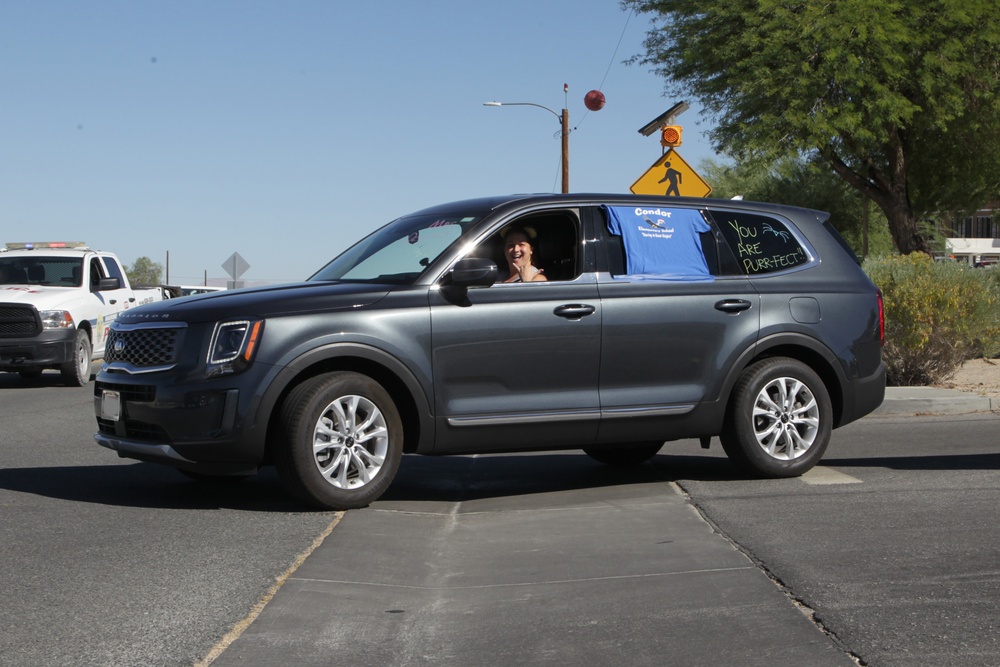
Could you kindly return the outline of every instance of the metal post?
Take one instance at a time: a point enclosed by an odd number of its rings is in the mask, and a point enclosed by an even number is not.
[[[569,114],[568,109],[564,108],[561,115],[562,131],[562,193],[569,193]]]

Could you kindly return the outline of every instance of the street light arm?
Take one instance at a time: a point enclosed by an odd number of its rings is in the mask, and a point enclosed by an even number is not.
[[[543,109],[553,114],[561,125],[561,149],[562,193],[569,193],[569,119],[568,110],[564,107],[561,114],[548,107],[534,103],[526,103],[522,102],[514,103],[508,103],[494,101],[483,103],[484,106],[531,106]]]
[[[554,115],[561,123],[562,120],[562,115],[548,107],[534,103],[526,103],[520,102],[516,103],[491,101],[482,104],[485,106],[531,106],[543,109]]]

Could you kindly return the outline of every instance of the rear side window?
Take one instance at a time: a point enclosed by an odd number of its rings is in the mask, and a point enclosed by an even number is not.
[[[773,217],[739,211],[711,210],[712,215],[727,242],[736,256],[742,273],[748,275],[755,275],[771,273],[787,270],[808,262],[810,257],[794,235],[785,224]]]

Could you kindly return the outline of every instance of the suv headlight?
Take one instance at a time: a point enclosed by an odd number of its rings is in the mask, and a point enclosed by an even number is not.
[[[69,312],[64,310],[46,310],[39,313],[43,328],[45,329],[75,328],[74,320]]]
[[[240,320],[223,322],[216,324],[209,347],[206,373],[208,377],[238,373],[246,369],[250,364],[256,351],[263,330],[263,320]]]

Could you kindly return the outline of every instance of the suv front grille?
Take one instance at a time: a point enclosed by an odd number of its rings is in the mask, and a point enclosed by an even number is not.
[[[35,336],[41,333],[42,329],[40,319],[36,310],[33,306],[28,306],[8,303],[0,305],[0,336],[10,337],[19,336]]]
[[[106,363],[120,362],[139,368],[159,367],[168,366],[176,363],[178,353],[180,328],[149,327],[123,330],[111,329],[106,343],[105,358]]]

